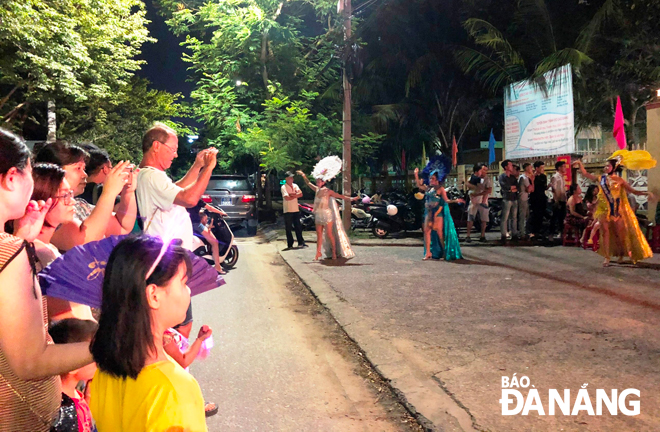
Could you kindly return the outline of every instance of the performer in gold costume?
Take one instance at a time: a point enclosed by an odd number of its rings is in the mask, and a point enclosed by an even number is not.
[[[647,151],[640,150],[619,150],[609,158],[604,168],[604,174],[599,177],[587,172],[580,160],[573,165],[579,168],[583,176],[598,184],[599,188],[598,199],[594,216],[600,223],[600,247],[598,253],[604,257],[603,267],[609,266],[611,256],[618,257],[621,263],[626,256],[630,258],[634,264],[638,261],[652,256],[652,252],[639,226],[637,218],[628,201],[627,194],[632,193],[636,195],[648,195],[652,198],[652,194],[634,189],[620,176],[623,169],[643,170],[655,167],[656,162]]]

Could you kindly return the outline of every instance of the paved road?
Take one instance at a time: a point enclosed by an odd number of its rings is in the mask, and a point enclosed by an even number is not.
[[[421,250],[408,247],[355,247],[357,258],[342,265],[312,262],[313,250],[281,252],[303,272],[311,270],[333,289],[344,304],[354,307],[361,315],[360,324],[369,323],[367,342],[376,337],[415,367],[418,373],[429,377],[471,417],[473,429],[496,431],[660,431],[660,333],[660,262],[656,257],[642,268],[627,266],[602,267],[600,255],[574,248],[512,247],[464,248],[465,260],[454,262],[420,262]],[[641,415],[632,417],[621,415],[589,416],[584,411],[575,416],[548,416],[548,389],[571,389],[572,409],[578,390],[586,383],[595,410],[597,389],[639,389],[641,393]],[[501,416],[501,376],[527,375],[539,391],[546,415]],[[367,355],[382,356],[377,350],[365,349]],[[467,430],[464,422],[450,430]]]
[[[197,360],[190,370],[198,380],[206,399],[219,404],[219,414],[208,419],[209,431],[420,431],[419,427],[390,393],[388,388],[369,368],[333,320],[291,273],[273,246],[241,239],[239,264],[227,277],[227,285],[193,299],[194,317],[194,335],[201,324],[209,324],[214,330],[215,347],[207,360]]]

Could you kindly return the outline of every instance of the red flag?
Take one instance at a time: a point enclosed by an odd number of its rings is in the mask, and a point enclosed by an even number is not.
[[[627,145],[625,132],[624,121],[620,97],[617,97],[617,102],[614,122],[613,135],[617,142],[620,149],[626,149]]]
[[[455,167],[457,166],[457,152],[458,154],[457,143],[454,135],[452,145],[452,166]]]

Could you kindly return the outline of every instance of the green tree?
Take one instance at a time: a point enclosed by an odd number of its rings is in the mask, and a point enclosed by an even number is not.
[[[543,89],[547,84],[543,76],[548,71],[570,63],[574,72],[574,92],[576,124],[579,128],[597,125],[612,126],[616,97],[622,96],[629,145],[636,143],[640,120],[644,120],[644,106],[650,102],[660,84],[660,52],[657,41],[657,22],[660,17],[655,2],[647,0],[607,0],[571,3],[536,0],[521,0],[511,10],[500,2],[466,2],[470,17],[463,23],[475,46],[457,49],[456,56],[463,69],[473,76],[494,94],[500,94],[514,82],[528,80]]]
[[[5,122],[19,129],[35,110],[43,110],[46,101],[59,101],[66,98],[80,103],[89,99],[115,98],[117,88],[128,83],[132,75],[142,62],[136,58],[142,44],[153,40],[147,33],[144,5],[141,0],[97,0],[93,1],[75,0],[7,0],[0,5],[0,81],[4,93],[0,100],[0,112]]]
[[[233,0],[216,3],[193,2],[185,5],[160,1],[161,6],[171,28],[178,35],[186,35],[185,45],[190,52],[183,58],[191,63],[192,78],[198,84],[192,94],[194,115],[205,124],[204,138],[211,144],[219,146],[226,162],[224,168],[248,170],[259,166],[268,171],[308,165],[316,157],[341,148],[327,144],[340,142],[341,132],[338,116],[342,109],[336,91],[340,78],[342,35],[339,17],[336,13],[336,2],[327,0]],[[358,130],[356,136],[368,135],[369,130]],[[369,147],[358,146],[357,153]]]
[[[170,125],[182,136],[188,135],[194,132],[181,123],[175,123],[171,120],[188,116],[188,109],[179,103],[180,95],[151,89],[147,80],[135,77],[128,82],[117,87],[114,98],[88,98],[83,104],[70,100],[59,104],[57,112],[59,121],[59,137],[74,142],[91,142],[108,150],[112,160],[126,160],[139,161],[142,155],[141,146],[142,134],[156,122],[164,122]]]

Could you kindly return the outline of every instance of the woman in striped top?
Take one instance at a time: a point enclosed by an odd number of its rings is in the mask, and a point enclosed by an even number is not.
[[[35,275],[33,241],[39,233],[45,216],[53,201],[29,202],[33,187],[30,153],[22,139],[0,128],[0,432],[19,431],[49,431],[53,423],[57,421],[60,402],[60,375],[92,362],[88,343],[53,345],[46,330],[47,322],[44,302]],[[14,220],[14,236],[4,232],[5,223]]]

